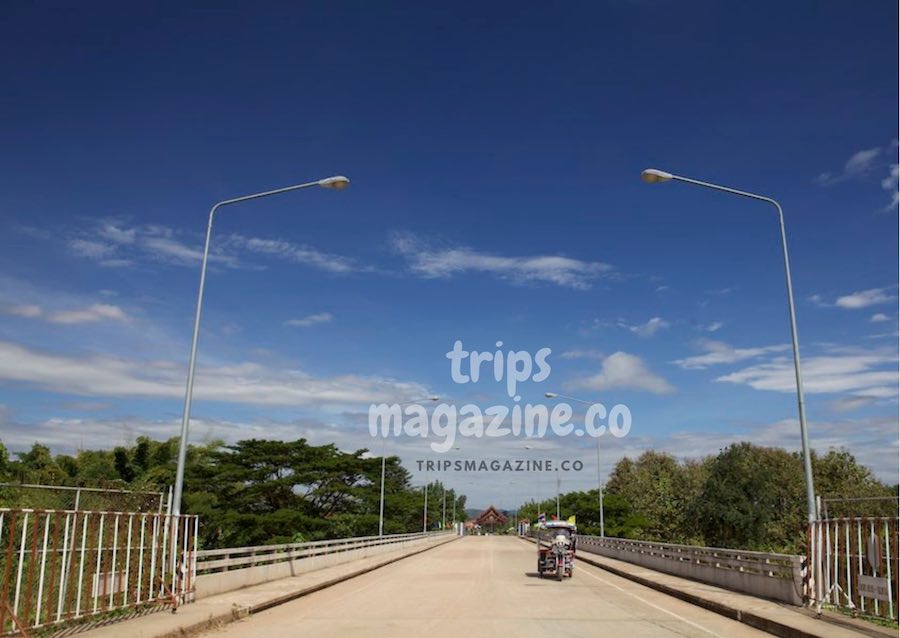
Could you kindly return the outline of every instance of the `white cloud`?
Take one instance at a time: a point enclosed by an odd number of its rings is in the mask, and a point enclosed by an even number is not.
[[[14,304],[12,305],[8,305],[0,306],[0,313],[15,316],[27,318],[37,318],[41,316],[43,311],[40,306],[33,304]]]
[[[790,348],[790,345],[777,345],[749,348],[736,348],[724,342],[704,339],[699,342],[700,347],[706,353],[672,361],[683,369],[704,369],[711,366],[738,362],[759,357],[766,354],[784,351]]]
[[[285,321],[285,325],[293,327],[310,327],[318,324],[327,323],[333,320],[333,314],[324,311],[323,313],[313,314],[302,318],[292,319]]]
[[[114,321],[127,322],[131,319],[120,307],[108,304],[92,304],[86,307],[78,309],[46,311],[40,306],[35,304],[16,304],[0,306],[0,313],[34,319],[41,318],[51,323],[66,324],[92,323],[102,321]]]
[[[155,262],[173,266],[196,267],[202,261],[204,237],[197,233],[185,233],[174,228],[157,224],[129,225],[119,220],[95,220],[89,230],[79,230],[67,240],[68,251],[75,256],[94,261],[105,267],[125,267],[140,262]],[[342,273],[369,269],[358,266],[352,259],[319,251],[311,247],[277,239],[266,239],[233,234],[213,237],[209,257],[210,263],[223,265],[232,268],[255,267],[242,262],[241,253],[270,256],[331,272]]]
[[[898,191],[898,184],[900,184],[900,165],[896,164],[892,164],[890,167],[888,176],[881,181],[881,186],[891,194],[891,203],[885,208],[890,209],[896,208],[900,202],[900,191]]]
[[[116,249],[112,245],[92,240],[78,238],[74,238],[68,242],[68,246],[71,253],[76,256],[94,260],[100,260],[114,253]]]
[[[79,357],[33,350],[14,343],[0,341],[0,381],[15,382],[54,392],[95,397],[183,398],[186,371],[181,361],[147,361],[99,355]],[[346,375],[324,378],[316,378],[297,370],[279,369],[253,361],[205,367],[198,368],[194,396],[198,399],[252,405],[294,406],[316,404],[351,404],[412,399],[433,394],[420,384],[370,376]]]
[[[837,174],[826,172],[818,176],[814,181],[821,186],[828,186],[849,179],[856,179],[869,175],[877,165],[882,166],[884,165],[876,161],[885,153],[896,158],[897,140],[892,140],[891,144],[885,149],[878,147],[859,151],[853,154],[847,161],[842,171]],[[900,201],[900,193],[898,193],[898,180],[900,180],[900,165],[891,162],[888,166],[888,175],[880,181],[882,188],[891,194],[891,202],[883,210],[890,210],[895,209]]]
[[[466,247],[439,248],[429,245],[410,233],[395,233],[390,240],[395,251],[406,258],[410,272],[425,278],[448,278],[458,274],[473,273],[487,273],[517,284],[541,282],[582,290],[589,289],[593,281],[603,277],[611,277],[614,269],[611,265],[599,262],[588,262],[556,255],[542,255],[523,257],[508,257],[482,252]]]
[[[280,258],[290,262],[308,265],[323,270],[335,273],[345,273],[362,270],[369,270],[358,265],[351,259],[341,256],[322,252],[306,245],[300,245],[278,239],[266,239],[232,234],[223,239],[226,246],[251,252]]]
[[[851,293],[846,295],[840,296],[832,303],[819,294],[810,295],[809,300],[817,306],[822,307],[837,307],[845,309],[860,309],[892,301],[897,298],[893,291],[895,287],[889,286],[888,287],[868,289]]]
[[[896,299],[896,296],[887,292],[890,288],[878,288],[861,291],[858,291],[838,298],[835,302],[835,306],[847,309],[858,309],[892,301]]]
[[[47,316],[47,321],[52,323],[67,324],[91,323],[102,321],[115,321],[126,322],[130,320],[129,316],[118,306],[107,304],[94,304],[82,309],[51,312]]]
[[[890,320],[886,314],[882,313],[876,313],[870,318],[870,322],[876,323],[881,322],[885,322]]]
[[[872,168],[876,160],[880,155],[883,150],[879,147],[862,150],[856,152],[847,160],[843,169],[840,173],[836,174],[827,172],[819,175],[814,181],[821,186],[828,186],[845,180],[850,178],[859,177],[868,173]]]
[[[724,327],[724,323],[720,321],[715,321],[703,327],[706,332],[715,332],[719,330]]]
[[[646,322],[646,323],[634,325],[630,325],[625,323],[619,323],[620,327],[625,328],[641,337],[650,337],[654,335],[660,330],[669,327],[669,322],[659,317],[653,317]]]
[[[619,351],[605,358],[602,363],[600,372],[590,377],[573,381],[566,385],[574,389],[582,389],[600,391],[610,389],[625,389],[644,390],[656,394],[665,394],[674,392],[675,388],[669,384],[666,380],[650,371],[642,359],[635,355]]]
[[[878,400],[894,400],[897,395],[898,376],[896,351],[890,349],[868,350],[853,348],[830,348],[827,354],[802,358],[801,363],[804,390],[811,394],[828,394],[847,393],[839,407],[853,406],[852,399],[857,399],[856,406]],[[755,389],[787,393],[796,393],[793,360],[788,357],[776,357],[770,361],[752,366],[718,377],[715,381],[746,385]]]
[[[845,174],[856,175],[864,173],[871,168],[875,159],[881,154],[881,148],[871,148],[873,149],[862,150],[855,153],[847,160],[844,169]]]
[[[590,359],[597,360],[601,360],[605,357],[602,352],[595,350],[571,350],[563,352],[558,357],[563,360]]]
[[[120,244],[130,244],[134,243],[137,235],[137,229],[133,228],[123,228],[116,223],[107,221],[102,223],[97,231],[99,235],[113,242]]]

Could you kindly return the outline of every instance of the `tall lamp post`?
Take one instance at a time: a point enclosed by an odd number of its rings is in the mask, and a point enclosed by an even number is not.
[[[349,184],[349,178],[342,176],[334,176],[315,181],[226,200],[216,203],[209,212],[208,225],[202,262],[198,298],[195,317],[188,375],[186,387],[173,501],[173,514],[180,514],[191,408],[197,350],[204,289],[211,235],[215,213],[221,207],[246,201],[316,186],[336,190],[345,189]]]
[[[794,301],[783,212],[779,203],[772,198],[673,174],[656,169],[645,169],[641,175],[643,181],[650,184],[661,183],[674,180],[769,203],[776,209],[780,227],[791,334],[796,388],[806,489],[808,520],[812,523],[816,518],[815,494],[805,409]]]
[[[600,532],[601,537],[605,536],[604,508],[603,497],[602,474],[601,469],[600,442],[600,438],[596,436],[597,440],[596,452],[597,450],[597,475],[598,497]],[[592,405],[591,402],[577,398],[553,392],[546,392],[544,397],[551,398],[563,398],[587,405]]]
[[[382,450],[380,493],[379,522],[379,537],[383,536],[384,518],[385,492],[385,484],[386,458],[385,451],[387,436],[385,436],[383,441]],[[401,403],[397,406],[404,406],[418,403],[418,401],[411,401],[407,402]],[[438,401],[440,397],[432,396],[426,399],[435,402],[433,401]]]
[[[427,516],[428,493],[428,484],[427,481],[423,488],[424,495],[423,518],[423,533],[427,532],[427,522],[428,514]]]

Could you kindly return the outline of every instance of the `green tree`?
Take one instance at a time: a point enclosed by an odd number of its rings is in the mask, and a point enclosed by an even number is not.
[[[739,549],[787,551],[798,552],[804,541],[805,501],[801,460],[798,454],[775,448],[759,447],[746,442],[732,445],[722,451],[711,463],[708,477],[698,498],[690,509],[690,513],[698,523],[706,545]]]

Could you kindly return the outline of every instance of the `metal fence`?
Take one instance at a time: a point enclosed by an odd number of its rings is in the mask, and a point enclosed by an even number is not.
[[[114,611],[170,604],[176,606],[191,599],[196,575],[196,546],[198,518],[190,515],[173,516],[157,513],[22,509],[0,508],[0,635],[22,634],[31,629],[94,617]]]
[[[311,559],[320,556],[345,552],[361,549],[402,543],[414,540],[436,537],[450,533],[445,531],[421,532],[380,536],[356,537],[286,544],[203,550],[196,553],[196,573],[202,575],[210,573],[253,567],[281,562]]]
[[[856,517],[825,519],[811,523],[809,527],[809,559],[811,570],[813,603],[819,613],[824,606],[833,606],[853,613],[897,620],[898,598],[898,530],[900,517]]]

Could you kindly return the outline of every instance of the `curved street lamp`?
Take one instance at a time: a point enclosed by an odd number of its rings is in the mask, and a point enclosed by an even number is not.
[[[188,375],[185,394],[177,467],[173,498],[173,514],[180,515],[191,406],[201,313],[211,235],[215,213],[221,207],[246,201],[316,186],[333,190],[341,190],[347,187],[351,181],[346,177],[338,175],[310,182],[225,200],[216,203],[210,210],[202,263],[198,297],[193,333]]]
[[[783,212],[779,203],[773,198],[677,175],[656,169],[645,169],[641,175],[643,181],[650,184],[661,183],[674,180],[769,203],[776,209],[780,226],[791,332],[796,389],[800,427],[807,500],[808,520],[811,522],[816,520],[815,494],[805,409],[794,301]]]

